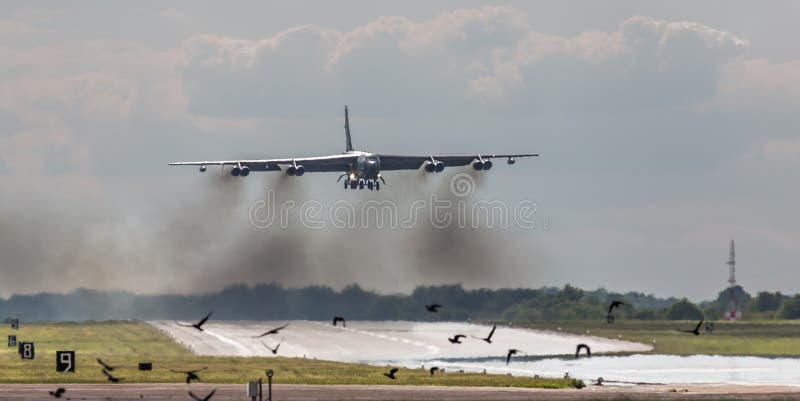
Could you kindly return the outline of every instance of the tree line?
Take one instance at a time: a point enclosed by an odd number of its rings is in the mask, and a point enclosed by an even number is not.
[[[716,299],[695,304],[686,299],[662,298],[638,292],[616,293],[604,289],[584,290],[570,285],[532,289],[466,289],[459,285],[419,286],[409,294],[382,294],[366,290],[354,284],[337,291],[327,286],[311,286],[300,288],[288,288],[273,283],[251,286],[235,285],[214,293],[195,295],[140,295],[127,292],[79,289],[66,294],[45,293],[29,295],[16,295],[0,300],[0,316],[30,321],[143,320],[171,319],[192,320],[213,309],[215,319],[236,320],[274,320],[295,319],[328,320],[335,315],[345,316],[350,320],[466,321],[471,320],[604,320],[611,300],[621,300],[627,303],[613,312],[617,318],[647,320],[672,320],[695,319],[702,314],[709,320],[720,319],[728,308],[730,289],[722,289]],[[790,296],[775,292],[760,292],[753,297],[738,286],[733,290],[745,319],[800,319],[800,295]],[[445,306],[437,313],[428,313],[423,305],[437,303]]]

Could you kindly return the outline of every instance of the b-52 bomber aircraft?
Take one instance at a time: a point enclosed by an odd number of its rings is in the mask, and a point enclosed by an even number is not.
[[[447,167],[464,166],[470,164],[477,171],[492,169],[492,158],[506,158],[508,164],[515,164],[515,158],[537,156],[539,154],[495,154],[453,155],[393,155],[353,150],[350,133],[348,109],[345,105],[345,122],[346,148],[344,153],[327,156],[249,160],[179,162],[168,163],[170,165],[188,165],[199,166],[199,172],[205,172],[209,166],[232,166],[229,174],[243,178],[256,171],[284,171],[291,176],[302,176],[306,173],[317,172],[342,172],[337,182],[344,180],[344,188],[379,190],[381,182],[387,183],[382,175],[383,171],[424,169],[427,173],[440,173]]]

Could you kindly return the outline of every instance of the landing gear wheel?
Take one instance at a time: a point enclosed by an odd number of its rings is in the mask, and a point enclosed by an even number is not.
[[[352,180],[350,182],[350,188],[354,190],[357,188],[358,184],[356,181]]]
[[[345,180],[344,183],[344,189],[347,189],[349,185],[349,180]]]
[[[380,184],[377,180],[375,183],[375,190],[380,190]]]
[[[364,186],[364,181],[362,180],[360,180],[358,185],[359,187],[359,189],[363,190],[365,185]]]
[[[367,186],[369,190],[373,190],[374,189],[374,185],[373,181],[369,181],[367,184]]]

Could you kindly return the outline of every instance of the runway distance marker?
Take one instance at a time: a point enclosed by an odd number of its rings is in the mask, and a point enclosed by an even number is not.
[[[56,351],[56,372],[75,372],[75,351]]]
[[[19,350],[18,350],[20,354],[22,359],[26,359],[33,360],[35,356],[35,348],[33,342],[20,342],[19,345]]]

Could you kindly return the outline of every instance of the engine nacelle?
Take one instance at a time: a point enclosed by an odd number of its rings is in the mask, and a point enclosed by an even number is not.
[[[199,170],[202,173],[206,171],[207,170],[207,166],[203,165],[200,165]]]
[[[236,166],[232,168],[231,173],[232,176],[240,176],[241,172],[241,169],[237,166]]]
[[[287,175],[293,176],[296,174],[296,170],[295,166],[289,166],[286,170]]]
[[[245,177],[249,175],[249,167],[245,166],[243,166],[240,171],[240,174],[238,174],[242,177]]]
[[[298,165],[296,168],[295,175],[297,176],[301,176],[304,174],[305,170],[303,166],[302,165]]]
[[[483,169],[484,167],[484,162],[480,160],[475,160],[472,164],[472,166],[474,170],[479,171]]]
[[[491,160],[485,160],[483,163],[483,170],[488,170],[492,168],[493,164]]]
[[[424,168],[426,172],[430,173],[434,173],[434,172],[438,173],[443,171],[445,167],[444,163],[440,161],[429,161],[425,163]]]
[[[510,166],[511,165],[515,164],[515,159],[513,157],[509,157],[507,160],[507,162]]]

